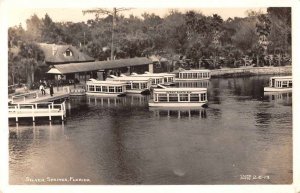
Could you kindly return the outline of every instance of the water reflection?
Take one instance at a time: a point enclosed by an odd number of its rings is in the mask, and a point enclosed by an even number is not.
[[[153,108],[149,108],[149,110],[153,112],[154,117],[158,118],[166,118],[164,117],[171,118],[183,119],[188,118],[188,119],[195,118],[206,118],[207,116],[206,109],[184,109],[182,108],[176,109],[160,108],[157,107]]]
[[[148,101],[150,97],[148,94],[148,96],[142,95],[128,95],[124,97],[94,97],[88,96],[87,100],[89,105],[99,106],[106,107],[115,107],[127,105],[134,106],[143,106],[148,105]]]
[[[182,81],[176,82],[175,86],[176,85],[177,87],[188,88],[186,87],[190,88],[192,87],[193,88],[208,88],[210,84],[210,80],[200,80],[196,81]]]
[[[148,108],[148,102],[149,96],[135,95],[118,98],[92,97],[78,97],[70,98],[67,105],[68,111],[67,120],[63,125],[46,122],[11,125],[9,129],[10,184],[25,184],[25,176],[45,177],[45,175],[54,177],[79,176],[91,179],[93,184],[240,184],[251,183],[280,184],[292,182],[292,95],[268,96],[260,91],[268,80],[268,76],[260,77],[210,79],[208,88],[209,104],[207,109],[182,109]],[[270,175],[270,180],[251,181],[247,182],[239,180],[240,174],[247,174]],[[287,101],[291,101],[289,105],[284,105]]]
[[[280,92],[264,92],[264,98],[266,101],[273,102],[279,104],[287,105],[291,106],[292,104],[292,92],[288,92],[284,93]]]

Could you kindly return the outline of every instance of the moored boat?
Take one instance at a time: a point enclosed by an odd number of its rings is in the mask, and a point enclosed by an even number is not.
[[[283,76],[279,77],[271,77],[269,81],[269,85],[268,87],[264,87],[264,92],[291,92],[292,90],[292,76]]]
[[[122,75],[118,77],[116,76],[110,76],[112,77],[106,80],[118,82],[125,82],[126,84],[126,93],[131,94],[150,94],[150,90],[149,90],[151,86],[151,79],[146,77],[142,77],[128,76]]]
[[[142,77],[151,79],[151,87],[157,87],[158,84],[164,84],[164,76],[162,74],[154,73],[147,73],[141,74],[133,73],[129,76],[134,77]]]
[[[125,96],[126,94],[126,84],[125,82],[107,81],[101,81],[93,79],[90,79],[86,84],[86,94],[89,95],[109,96]]]
[[[193,70],[184,70],[179,72],[178,74],[178,78],[174,79],[177,81],[190,81],[201,80],[210,79],[211,75],[210,70],[203,69],[199,70],[195,70],[197,69]]]
[[[148,103],[150,107],[206,107],[208,102],[207,97],[207,88],[165,88],[167,87],[159,89],[154,89],[153,92],[153,99],[148,101],[150,102]]]
[[[146,72],[142,75],[147,76],[147,75],[154,76],[159,75],[163,76],[164,80],[163,78],[163,82],[162,85],[169,86],[174,86],[175,84],[175,76],[177,75],[170,73],[154,73]]]

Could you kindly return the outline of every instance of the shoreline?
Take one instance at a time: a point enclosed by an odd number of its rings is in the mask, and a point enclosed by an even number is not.
[[[264,75],[268,75],[287,74],[292,74],[292,66],[283,66],[277,67],[271,66],[273,67],[249,67],[231,68],[227,68],[217,69],[211,70],[211,78],[228,77],[240,77],[247,76]]]

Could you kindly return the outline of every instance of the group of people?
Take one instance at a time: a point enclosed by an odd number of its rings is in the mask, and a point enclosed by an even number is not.
[[[40,90],[42,94],[42,95],[46,95],[46,91],[45,91],[47,84],[44,80],[44,82],[40,81],[39,91]],[[54,92],[53,90],[53,86],[51,83],[49,86],[50,95],[53,96]]]

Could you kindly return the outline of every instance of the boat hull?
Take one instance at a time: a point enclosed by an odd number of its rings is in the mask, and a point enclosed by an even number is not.
[[[208,80],[211,78],[207,78],[195,79],[187,79],[175,78],[175,81],[199,81],[204,80]]]
[[[129,94],[136,94],[149,95],[150,93],[149,89],[146,89],[142,90],[127,90],[126,93]]]
[[[167,102],[166,103],[149,101],[149,104],[148,102],[149,107],[174,107],[178,108],[187,107],[207,107],[207,102],[196,102],[198,103],[184,102],[180,103],[180,102],[173,103]]]
[[[94,93],[88,92],[86,92],[86,95],[93,96],[97,96],[112,97],[119,97],[126,96],[126,93],[96,93],[92,92]]]
[[[292,88],[280,88],[268,87],[264,87],[264,92],[291,92],[292,90]]]

